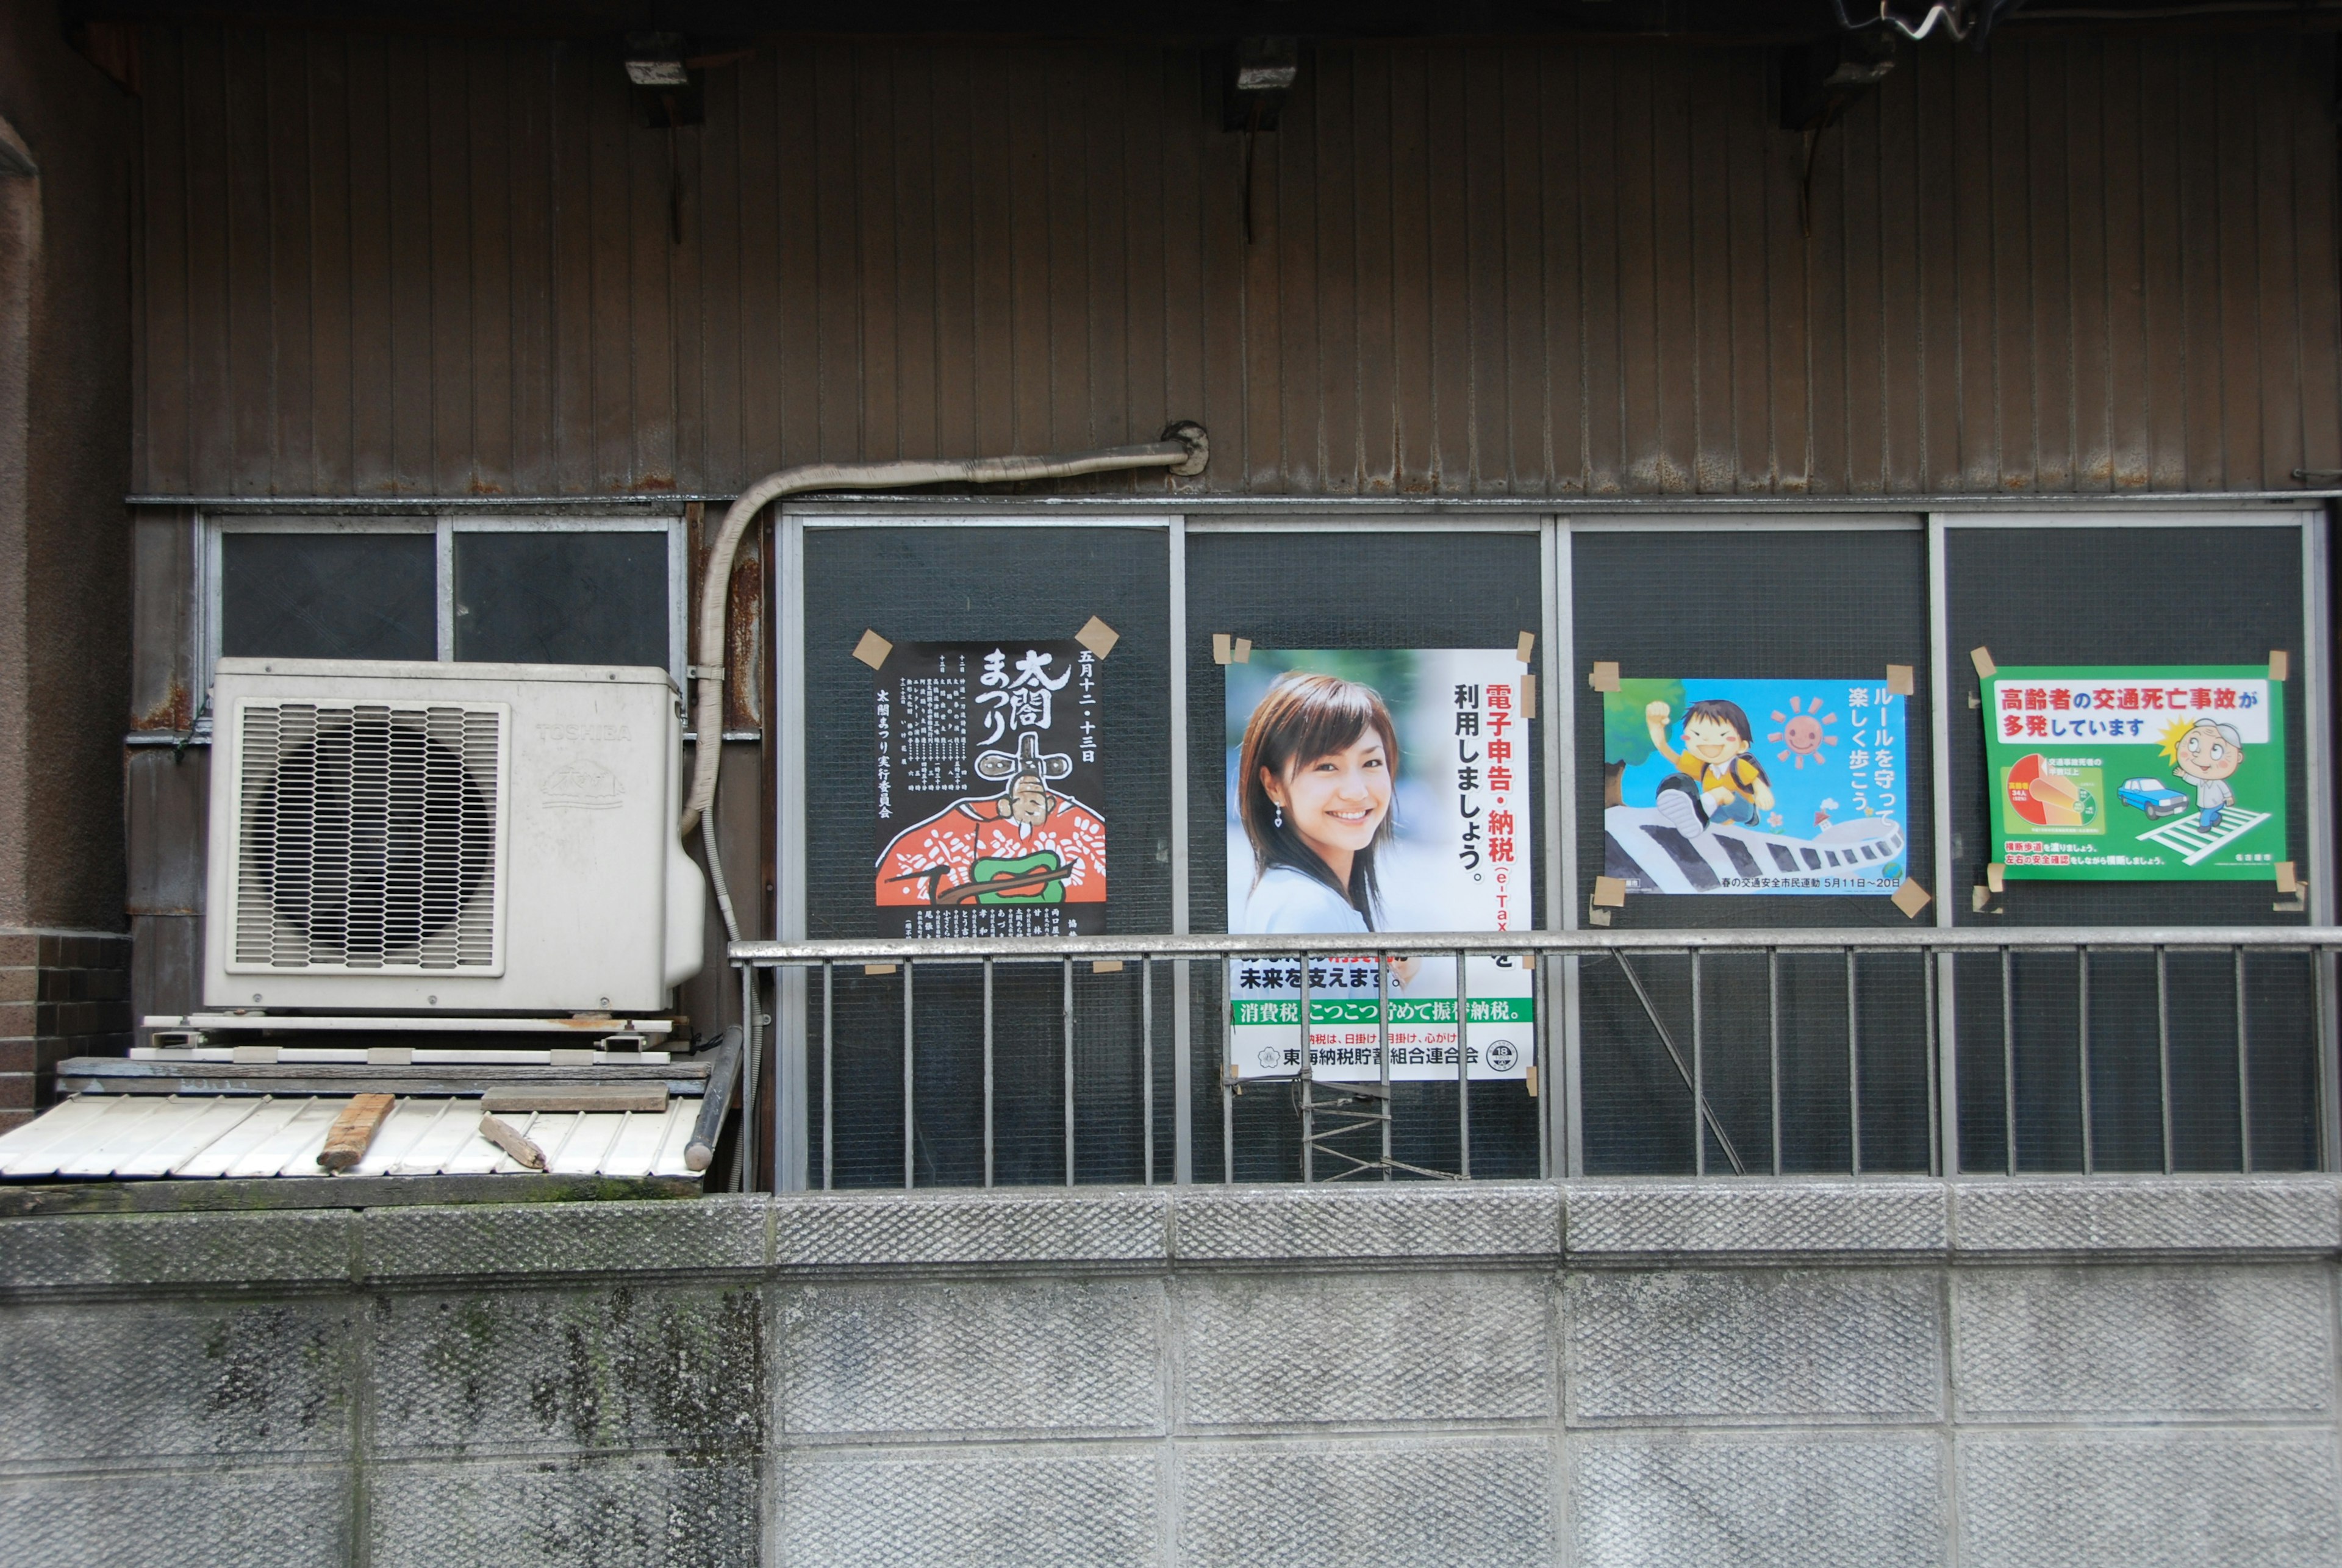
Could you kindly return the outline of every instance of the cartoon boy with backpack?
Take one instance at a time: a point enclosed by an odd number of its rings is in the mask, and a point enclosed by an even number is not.
[[[1776,801],[1765,771],[1750,754],[1754,731],[1743,709],[1729,700],[1707,699],[1692,703],[1683,721],[1681,753],[1670,747],[1665,735],[1672,710],[1664,700],[1647,704],[1646,716],[1654,747],[1680,771],[1660,784],[1655,804],[1660,814],[1686,836],[1699,836],[1716,822],[1755,824],[1760,813],[1772,811]]]

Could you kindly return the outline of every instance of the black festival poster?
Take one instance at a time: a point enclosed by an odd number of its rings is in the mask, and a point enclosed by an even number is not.
[[[1102,808],[1100,661],[1079,643],[1066,639],[897,644],[877,673],[875,685],[876,839],[876,904],[901,915],[901,934],[911,937],[1061,936],[1103,933],[1107,893],[1106,828]]]

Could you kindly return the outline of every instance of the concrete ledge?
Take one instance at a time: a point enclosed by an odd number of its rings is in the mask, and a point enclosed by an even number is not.
[[[1274,1186],[1227,1189],[1194,1187],[1179,1191],[1173,1207],[1171,1251],[1180,1262],[1470,1258],[1556,1258],[1561,1247],[1561,1190],[1547,1183],[1510,1183],[1482,1185],[1409,1184],[1321,1189]]]
[[[1969,1255],[2115,1253],[2331,1253],[2342,1247],[2342,1189],[2331,1176],[2299,1177],[2017,1179],[1948,1183],[1957,1253]]]
[[[335,1211],[253,1214],[112,1215],[0,1220],[0,1289],[283,1285],[347,1281],[360,1216],[355,1213]]]
[[[1671,1256],[1722,1257],[1754,1254],[1887,1254],[1943,1252],[1950,1241],[1948,1199],[1944,1184],[1927,1180],[1756,1182],[1735,1180],[1645,1182],[1576,1181],[1562,1187],[1566,1215],[1566,1253],[1572,1257],[1624,1258],[1656,1262]]]
[[[989,1193],[956,1190],[904,1193],[788,1194],[770,1200],[775,1223],[775,1263],[783,1268],[964,1264],[1158,1263],[1166,1261],[1166,1215],[1173,1199],[1168,1188],[1073,1188]]]
[[[565,1205],[533,1204],[393,1208],[366,1211],[363,1216],[361,1278],[379,1280],[407,1277],[687,1273],[759,1270],[768,1263],[766,1203],[756,1198],[718,1197],[691,1202],[627,1202]]]

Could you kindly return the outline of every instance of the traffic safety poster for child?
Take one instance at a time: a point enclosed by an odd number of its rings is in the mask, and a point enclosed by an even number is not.
[[[1382,1027],[1386,1022],[1392,1080],[1455,1079],[1460,1044],[1471,1078],[1525,1080],[1532,1070],[1535,1032],[1533,973],[1511,955],[1467,959],[1459,1033],[1456,959],[1435,956],[1381,963],[1357,946],[1373,933],[1496,933],[1534,928],[1530,717],[1516,650],[1252,651],[1247,663],[1226,665],[1227,873],[1229,930],[1301,939],[1229,964],[1229,1066],[1238,1077],[1298,1074],[1304,981],[1308,997],[1310,1071],[1322,1079],[1357,1081],[1379,1077]]]
[[[1906,880],[1907,806],[1907,700],[1880,680],[1685,679],[1623,679],[1604,694],[1606,784],[1605,874],[1622,880],[1631,894],[1893,895]]]
[[[2269,880],[2287,855],[2284,688],[2264,665],[2242,666],[2003,667],[1982,683],[1994,856],[2010,879],[2137,880]]]

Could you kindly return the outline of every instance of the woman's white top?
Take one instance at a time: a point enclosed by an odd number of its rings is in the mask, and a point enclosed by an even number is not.
[[[1363,915],[1341,895],[1322,882],[1297,870],[1278,864],[1266,870],[1250,892],[1240,930],[1248,933],[1306,934],[1365,934],[1369,928]]]

